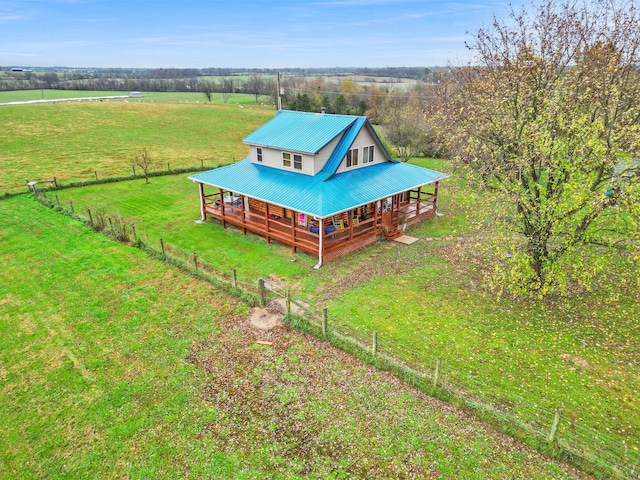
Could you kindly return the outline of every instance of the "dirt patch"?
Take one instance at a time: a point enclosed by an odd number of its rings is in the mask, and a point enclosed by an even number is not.
[[[282,326],[282,315],[276,310],[264,307],[258,307],[253,309],[249,317],[250,325],[261,330],[270,330],[277,327]]]

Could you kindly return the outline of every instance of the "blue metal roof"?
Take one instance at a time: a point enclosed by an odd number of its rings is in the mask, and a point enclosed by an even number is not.
[[[385,162],[355,169],[334,175],[328,179],[323,175],[311,176],[252,163],[248,157],[238,163],[190,176],[191,180],[255,198],[299,212],[323,218],[405,191],[446,178],[447,174],[404,163]]]
[[[280,110],[270,121],[243,139],[244,143],[254,145],[313,154],[317,153],[332,140],[352,125],[357,120],[363,117]]]

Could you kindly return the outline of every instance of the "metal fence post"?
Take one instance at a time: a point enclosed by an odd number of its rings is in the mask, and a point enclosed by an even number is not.
[[[557,436],[560,420],[561,415],[559,409],[556,409],[554,416],[554,417],[551,428],[549,433],[548,440],[549,443],[553,443],[557,441]]]
[[[378,332],[376,331],[374,331],[372,337],[372,351],[374,356],[377,356],[378,352]]]
[[[327,337],[328,325],[328,312],[327,307],[323,308],[322,328],[322,333],[324,337]]]
[[[440,372],[441,360],[440,358],[436,358],[436,363],[433,378],[433,388],[437,388],[440,378]]]
[[[289,316],[290,316],[291,312],[291,297],[290,290],[287,290],[286,293],[286,315]]]
[[[265,282],[263,278],[259,278],[258,281],[259,297],[261,306],[266,306],[266,295]]]

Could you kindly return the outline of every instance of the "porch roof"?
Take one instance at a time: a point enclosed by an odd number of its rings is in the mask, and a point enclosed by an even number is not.
[[[189,177],[192,181],[220,188],[299,212],[321,218],[329,217],[333,215],[392,195],[447,178],[447,174],[404,163],[385,162],[344,172],[323,181],[322,175],[310,176],[294,172],[277,169],[253,163],[247,158],[238,163],[193,175]]]

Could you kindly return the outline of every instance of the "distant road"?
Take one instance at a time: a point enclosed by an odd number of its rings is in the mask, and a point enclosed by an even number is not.
[[[2,103],[0,103],[0,106],[21,105],[31,104],[46,103],[68,102],[73,101],[88,101],[110,99],[126,99],[131,98],[127,95],[122,95],[118,96],[110,96],[88,97],[70,98],[66,98],[47,100],[41,99],[37,100],[21,101]]]

